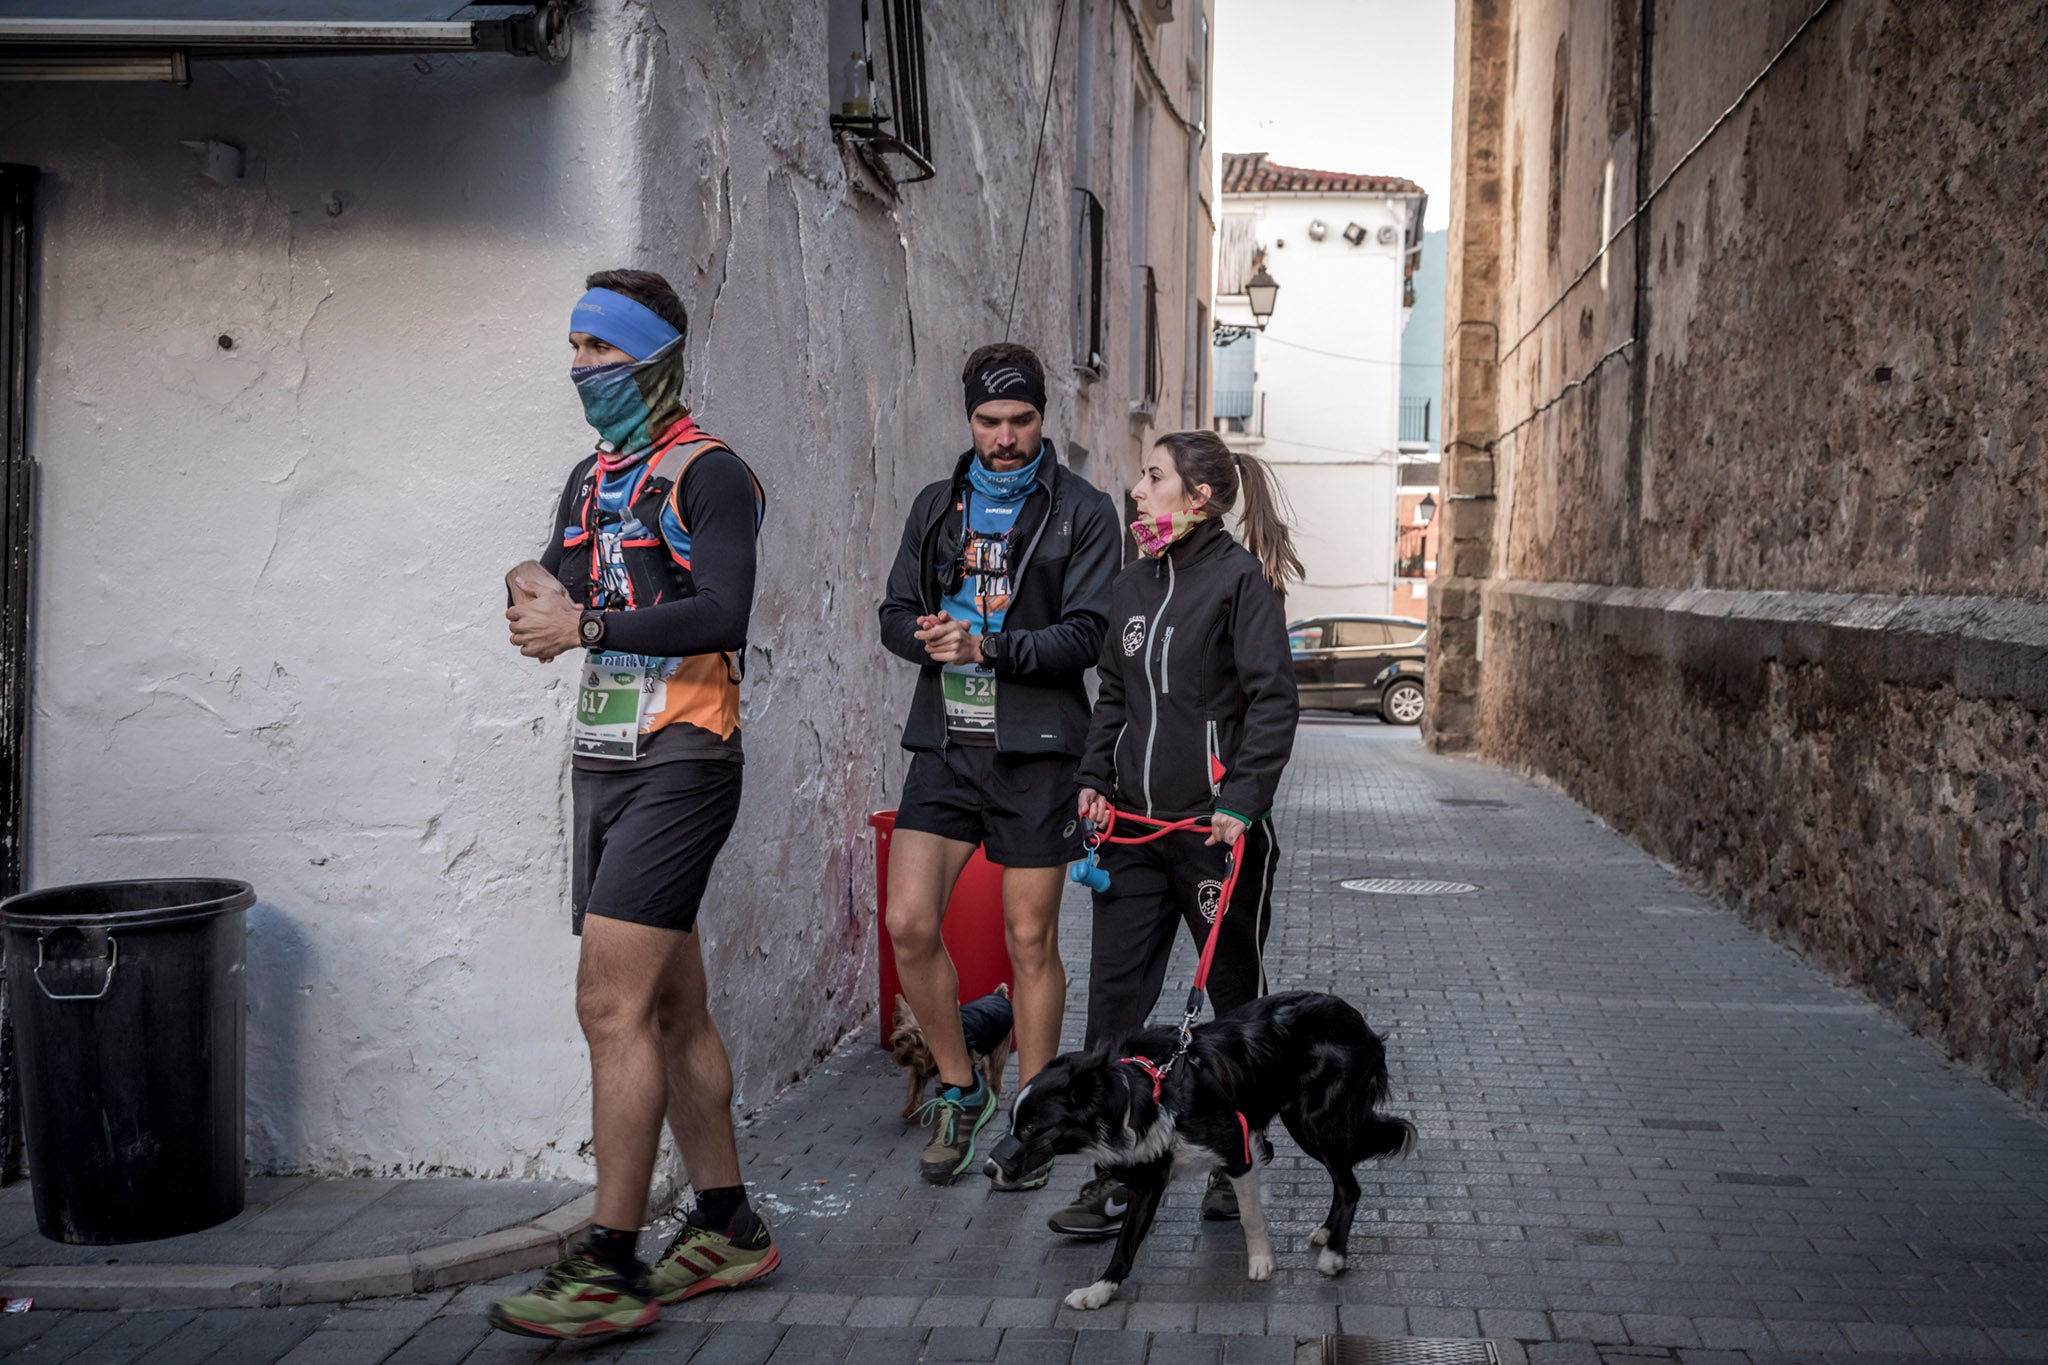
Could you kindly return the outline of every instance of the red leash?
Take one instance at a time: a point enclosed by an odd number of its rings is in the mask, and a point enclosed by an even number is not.
[[[1213,827],[1206,817],[1193,817],[1171,822],[1120,810],[1112,806],[1108,820],[1090,834],[1087,842],[1090,849],[1106,844],[1133,846],[1150,843],[1176,831],[1207,832]],[[1199,1012],[1200,998],[1205,990],[1225,914],[1229,906],[1239,874],[1239,861],[1233,848],[1228,855],[1228,870],[1219,895],[1217,909],[1199,960],[1190,1001],[1190,1016]],[[1153,827],[1150,833],[1118,837],[1113,832],[1120,821],[1130,821]]]
[[[1155,1104],[1159,1101],[1165,1080],[1191,1045],[1191,1035],[1206,996],[1206,986],[1223,923],[1239,876],[1240,864],[1234,847],[1227,854],[1228,868],[1198,965],[1179,1032],[1179,1044],[1173,1056],[1162,1066],[1148,1058],[1133,1056],[1118,1060],[1136,1066],[1150,1078]],[[1168,822],[1111,807],[1108,820],[1090,834],[1086,843],[1091,850],[1105,844],[1132,846],[1149,843],[1176,832],[1209,832],[1212,828],[1211,821],[1201,816]],[[1149,833],[1117,837],[1113,832],[1120,821],[1130,821],[1153,827]],[[1249,1124],[1240,1111],[1237,1115],[1243,1136],[1246,1164],[1252,1164]]]

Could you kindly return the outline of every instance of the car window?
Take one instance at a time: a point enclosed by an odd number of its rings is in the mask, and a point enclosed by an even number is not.
[[[1392,643],[1398,647],[1410,647],[1421,644],[1426,633],[1426,625],[1422,623],[1395,623],[1389,627],[1392,637]]]
[[[1352,647],[1377,647],[1389,642],[1388,628],[1380,623],[1372,622],[1344,621],[1337,623],[1337,646],[1341,648]]]
[[[1290,653],[1297,658],[1323,648],[1326,634],[1324,624],[1320,622],[1309,622],[1290,628],[1289,633]]]

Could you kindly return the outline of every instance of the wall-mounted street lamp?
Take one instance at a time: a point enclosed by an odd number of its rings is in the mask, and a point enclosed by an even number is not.
[[[1437,504],[1432,494],[1426,494],[1416,508],[1417,524],[1425,527],[1431,523],[1437,509]]]
[[[1265,328],[1274,310],[1279,287],[1261,263],[1253,275],[1246,283],[1245,292],[1254,321],[1254,327],[1216,323],[1212,329],[1212,342],[1218,346],[1228,345]]]

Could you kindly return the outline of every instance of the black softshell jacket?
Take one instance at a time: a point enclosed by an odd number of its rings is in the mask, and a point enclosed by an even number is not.
[[[1110,797],[1119,807],[1162,819],[1180,820],[1222,809],[1254,820],[1268,814],[1293,744],[1299,709],[1282,598],[1266,581],[1257,558],[1234,541],[1220,521],[1203,521],[1157,560],[1142,560],[1125,569],[1114,585],[1109,627],[1099,665],[1100,690],[1077,780]]]
[[[1088,730],[1088,702],[1083,678],[1101,650],[1110,586],[1119,566],[1121,530],[1110,498],[1060,463],[1049,440],[1036,485],[1021,513],[1011,549],[1012,596],[996,648],[996,746],[999,752],[1079,755]],[[922,666],[901,743],[906,750],[941,750],[948,740],[940,671],[916,636],[918,616],[938,613],[943,595],[939,571],[959,556],[963,537],[961,499],[972,454],[962,455],[950,477],[927,486],[915,500],[879,611],[881,642],[894,654]]]

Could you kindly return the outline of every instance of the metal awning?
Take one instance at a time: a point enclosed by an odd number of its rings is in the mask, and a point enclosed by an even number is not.
[[[577,0],[539,0],[523,12],[501,17],[463,20],[381,20],[157,19],[0,17],[0,80],[189,80],[189,61],[300,56],[502,53],[559,62],[567,56],[570,43],[569,15]]]

